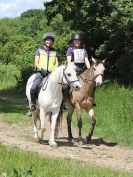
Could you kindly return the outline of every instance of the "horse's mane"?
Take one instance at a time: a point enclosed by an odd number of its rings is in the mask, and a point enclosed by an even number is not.
[[[91,75],[93,71],[93,66],[89,67],[91,68],[86,68],[84,71],[79,74],[79,77],[82,77],[83,76],[88,78],[89,74],[91,77]]]

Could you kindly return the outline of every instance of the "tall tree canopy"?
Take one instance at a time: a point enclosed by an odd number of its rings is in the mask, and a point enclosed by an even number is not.
[[[126,1],[119,0],[113,1],[115,0],[86,0],[82,1],[78,0],[71,0],[66,1],[60,0],[54,0],[50,2],[44,3],[46,9],[45,14],[50,22],[54,16],[58,13],[62,14],[64,20],[68,22],[69,20],[72,30],[83,33],[84,42],[88,51],[90,57],[96,55],[100,57],[100,58],[107,57],[109,64],[109,70],[113,74],[120,74],[121,78],[125,81],[133,81],[133,51],[132,47],[133,43],[132,38],[133,40],[133,4],[131,0],[124,0]],[[124,66],[126,62],[126,67]],[[124,76],[127,75],[127,77]]]
[[[22,13],[21,16],[13,19],[7,18],[0,19],[1,26],[0,27],[0,64],[5,66],[3,70],[0,69],[0,72],[4,72],[5,68],[15,68],[21,72],[21,74],[18,74],[22,81],[26,82],[30,74],[33,73],[34,67],[34,57],[36,48],[37,48],[43,44],[43,36],[45,32],[52,31],[55,35],[55,41],[54,46],[58,52],[60,64],[66,60],[66,51],[69,45],[69,42],[72,34],[78,32],[82,33],[84,42],[88,52],[89,57],[96,56],[102,59],[106,57],[108,60],[108,75],[114,78],[118,78],[127,83],[133,83],[133,4],[131,0],[115,0],[70,0],[65,1],[63,0],[53,0],[44,4],[46,10],[42,10],[36,9],[27,11]],[[13,67],[9,67],[10,64]],[[19,73],[17,72],[11,72],[14,73]]]

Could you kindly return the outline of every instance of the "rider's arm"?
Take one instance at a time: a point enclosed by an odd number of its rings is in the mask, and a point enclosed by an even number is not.
[[[67,56],[67,62],[70,63],[71,63],[71,56]]]
[[[57,68],[59,64],[58,59],[56,56],[55,64],[55,68]]]
[[[39,65],[40,55],[39,49],[37,49],[35,55],[35,62],[34,63],[37,70],[41,71],[41,66]]]
[[[90,63],[88,58],[86,56],[85,59],[85,63],[88,69],[90,68]]]
[[[41,68],[39,64],[39,60],[40,56],[35,56],[35,67],[39,70],[41,70]]]
[[[84,49],[85,51],[85,63],[87,68],[89,69],[90,67],[90,63],[88,57],[88,55],[86,49]]]
[[[73,52],[72,48],[68,48],[67,53],[66,51],[67,61],[69,63],[73,62],[72,61],[72,56]]]

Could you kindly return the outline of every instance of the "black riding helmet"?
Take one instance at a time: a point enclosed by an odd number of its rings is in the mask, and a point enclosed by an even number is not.
[[[71,39],[73,41],[74,40],[78,40],[76,39],[82,40],[82,38],[80,34],[74,34]]]
[[[44,34],[43,40],[51,39],[54,43],[55,38],[53,33],[49,32],[48,32]]]

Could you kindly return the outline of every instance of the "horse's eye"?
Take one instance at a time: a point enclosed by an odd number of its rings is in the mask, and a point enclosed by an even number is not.
[[[70,77],[72,75],[69,73],[66,75]]]

